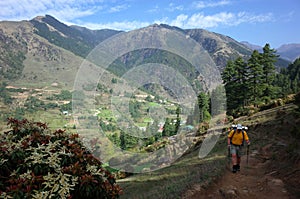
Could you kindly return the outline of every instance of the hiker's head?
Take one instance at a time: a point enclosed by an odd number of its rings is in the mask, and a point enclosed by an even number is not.
[[[242,130],[243,126],[241,124],[237,124],[237,130],[240,131]]]

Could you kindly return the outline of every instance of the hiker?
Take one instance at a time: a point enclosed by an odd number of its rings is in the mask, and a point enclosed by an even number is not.
[[[239,125],[236,125],[236,129],[233,129],[229,132],[228,137],[228,147],[230,150],[231,155],[232,159],[232,172],[235,173],[238,171],[240,171],[241,153],[242,147],[244,143],[245,140],[249,146],[250,144],[249,138],[245,130],[243,130],[243,126],[241,124],[237,124]]]

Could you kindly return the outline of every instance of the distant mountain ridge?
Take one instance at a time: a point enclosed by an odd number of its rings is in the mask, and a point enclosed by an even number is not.
[[[30,21],[34,26],[36,28],[35,33],[47,39],[48,41],[73,52],[74,54],[85,57],[94,47],[102,41],[120,32],[120,31],[106,29],[102,30],[90,30],[86,28],[77,26],[68,26],[62,23],[50,15],[46,15],[45,17],[36,17]]]
[[[109,29],[97,30],[91,30],[87,28],[78,26],[69,26],[48,15],[36,17],[29,21],[11,22],[6,21],[0,22],[0,59],[0,77],[5,80],[17,80],[35,82],[45,82],[45,84],[61,81],[61,85],[70,85],[80,64],[87,55],[101,42],[117,34],[123,32]],[[224,68],[228,60],[232,60],[240,56],[247,58],[251,55],[252,49],[241,43],[227,36],[202,29],[182,29],[164,24],[155,24],[143,29],[145,31],[150,31],[152,26],[162,29],[168,29],[180,32],[193,39],[201,45],[209,54],[220,71]],[[127,54],[121,57],[114,63],[115,71],[121,69],[125,72],[135,65],[144,61],[148,61],[154,62],[159,60],[163,61],[162,56],[172,56],[150,49],[142,49],[141,52]],[[190,68],[185,62],[178,61],[173,63],[175,68],[182,70]],[[186,74],[189,81],[193,82],[197,75]],[[279,65],[285,68],[290,62],[284,60]]]
[[[300,44],[292,43],[294,44],[285,44],[281,46],[277,49],[277,53],[283,58],[287,59],[291,61],[293,61],[298,58],[300,57]]]
[[[44,17],[37,17],[29,22],[33,23],[36,29],[36,33],[45,38],[50,42],[71,51],[77,55],[84,57],[98,44],[102,41],[122,31],[108,30],[90,30],[86,28],[77,26],[68,26],[60,22],[51,16],[47,15]],[[233,57],[240,56],[251,55],[251,50],[242,45],[238,42],[226,36],[219,34],[210,32],[203,29],[192,29],[186,30],[164,24],[158,25],[158,27],[179,31],[190,36],[198,42],[210,53],[217,65],[224,67],[228,59]],[[52,31],[50,27],[54,27],[57,31]]]
[[[253,50],[259,50],[257,51],[262,52],[262,48],[264,47],[258,45],[252,44],[246,41],[242,41],[240,42],[249,48]]]
[[[274,49],[276,50],[278,55],[283,59],[285,59],[291,62],[295,61],[296,59],[300,57],[300,44],[294,43],[290,43],[292,44],[284,44],[279,47],[280,48]],[[262,52],[262,47],[258,45],[252,44],[246,41],[244,41],[240,42],[249,48],[253,50],[257,50],[260,52]]]

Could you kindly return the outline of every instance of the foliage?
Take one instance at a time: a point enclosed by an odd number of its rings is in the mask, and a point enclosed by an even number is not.
[[[13,100],[13,99],[10,95],[7,88],[6,89],[7,84],[4,82],[3,81],[0,85],[0,98],[2,98],[5,105],[6,104],[11,104]]]
[[[97,91],[107,93],[109,92],[107,87],[104,85],[100,83],[98,83],[96,89]]]
[[[121,131],[120,136],[120,145],[121,149],[125,150],[126,149],[126,145],[125,134],[123,131]]]
[[[242,57],[238,57],[235,61],[228,61],[226,66],[222,74],[223,83],[225,84],[226,95],[227,101],[227,114],[237,116],[248,113],[249,107],[251,105],[257,106],[262,103],[267,103],[273,99],[277,98],[280,94],[280,90],[275,80],[276,74],[274,63],[277,61],[277,57],[275,49],[271,49],[269,44],[266,44],[263,49],[263,53],[260,53],[256,50],[253,51],[249,60],[245,61]]]
[[[55,95],[56,99],[61,100],[71,100],[72,98],[72,93],[70,91],[66,90],[62,90],[60,94]]]
[[[59,106],[55,103],[46,103],[43,101],[39,99],[32,96],[28,97],[24,105],[24,106],[26,109],[26,111],[31,112],[31,113],[36,111],[40,109],[45,110],[58,107]]]
[[[45,98],[48,100],[71,100],[72,98],[72,92],[71,92],[67,90],[60,90],[62,91],[58,94],[55,94],[52,96]]]
[[[105,122],[101,119],[99,122],[99,124],[102,130],[105,132],[109,131],[110,132],[115,132],[117,129],[116,125],[115,125],[111,123],[107,123]]]
[[[112,78],[111,81],[111,83],[115,84],[119,81],[115,78]]]
[[[205,92],[200,92],[197,98],[197,102],[194,107],[194,112],[190,115],[188,116],[187,121],[186,123],[189,125],[195,125],[208,120],[211,118],[210,109],[210,99],[209,94],[203,93]]]
[[[68,134],[64,131],[58,130],[51,132],[48,128],[46,124],[39,122],[30,122],[26,119],[20,120],[9,118],[8,123],[12,129],[6,132],[0,136],[0,197],[25,198],[117,198],[121,192],[120,187],[116,184],[115,179],[110,173],[102,167],[101,161],[93,156],[81,143],[77,134]]]
[[[172,119],[170,118],[166,118],[166,119],[165,123],[163,127],[162,136],[171,136],[176,134],[177,132],[176,133],[175,129],[176,131],[175,126],[172,122]]]
[[[129,111],[131,115],[135,120],[141,116],[140,110],[139,112],[141,106],[139,102],[135,101],[130,101],[129,104]]]
[[[176,134],[177,133],[180,127],[181,118],[180,117],[180,109],[179,105],[176,109],[176,117],[175,130]]]
[[[59,107],[61,112],[66,111],[72,111],[72,102],[68,102],[70,103],[60,105]]]
[[[200,117],[200,120],[198,121],[202,122],[208,119],[209,119],[207,113],[209,109],[209,100],[208,95],[207,95],[203,92],[201,92],[198,96],[198,105]]]
[[[261,54],[262,58],[261,62],[263,70],[263,75],[264,83],[268,85],[269,86],[271,86],[275,76],[274,70],[275,72],[275,66],[274,64],[277,60],[278,55],[274,54],[277,52],[273,49],[271,49],[269,44],[266,44],[263,49],[263,53]]]
[[[300,91],[300,58],[297,59],[293,62],[295,63],[290,64],[287,69],[287,75],[289,76],[290,84],[292,92],[296,93]]]
[[[233,61],[228,61],[226,66],[222,74],[222,78],[225,85],[227,104],[227,114],[236,117],[249,114],[257,108],[261,110],[271,107],[279,106],[282,102],[274,100],[278,98],[285,98],[290,94],[300,92],[300,58],[297,59],[286,68],[281,68],[279,72],[276,72],[274,64],[277,60],[278,57],[275,50],[270,48],[269,44],[266,44],[262,53],[254,50],[249,60],[245,61],[240,57]]]
[[[279,97],[285,98],[288,94],[296,93],[300,91],[300,58],[298,58],[286,68],[281,68],[280,73],[276,74],[274,84],[277,85],[277,90],[275,90],[279,95]]]

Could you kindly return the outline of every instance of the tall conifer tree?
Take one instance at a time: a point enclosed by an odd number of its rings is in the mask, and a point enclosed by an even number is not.
[[[264,96],[272,98],[274,94],[273,83],[275,76],[275,65],[274,65],[277,60],[278,55],[274,54],[277,52],[273,49],[271,49],[269,44],[268,43],[264,46],[262,56],[261,63],[263,67],[263,71],[264,77],[263,75],[264,81],[264,86],[265,84],[264,92]]]
[[[256,104],[259,99],[262,95],[262,90],[263,90],[262,86],[263,78],[263,68],[261,64],[261,59],[262,57],[260,53],[256,50],[254,50],[251,56],[251,57],[248,61],[249,76],[248,77],[248,94],[250,102]]]

